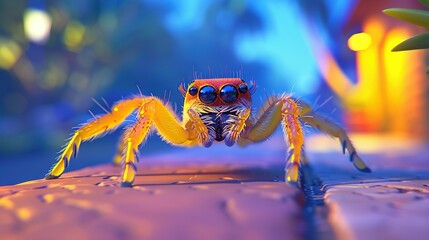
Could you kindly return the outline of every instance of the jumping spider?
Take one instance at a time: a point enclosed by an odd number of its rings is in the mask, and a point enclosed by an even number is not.
[[[253,84],[249,85],[239,78],[219,78],[217,79],[198,79],[192,82],[186,90],[180,84],[179,89],[185,97],[181,122],[172,109],[156,97],[137,96],[117,102],[107,114],[99,116],[83,125],[76,131],[47,175],[45,179],[54,179],[60,177],[69,164],[70,158],[76,154],[82,141],[87,141],[116,128],[133,112],[137,112],[137,119],[135,123],[127,127],[121,138],[118,148],[118,152],[114,158],[116,164],[123,162],[123,171],[121,179],[121,186],[127,187],[132,185],[137,169],[135,163],[138,159],[139,145],[144,141],[152,126],[154,126],[158,133],[166,142],[178,146],[190,147],[199,145],[210,147],[214,141],[223,142],[229,147],[236,143],[242,146],[266,140],[273,133],[280,123],[282,123],[285,141],[289,142],[290,150],[285,170],[285,181],[291,184],[295,184],[299,181],[300,173],[299,169],[300,163],[306,161],[302,151],[304,140],[302,122],[307,124],[339,139],[345,154],[346,148],[350,155],[350,160],[359,171],[370,172],[370,170],[357,154],[355,149],[343,128],[318,113],[313,112],[309,104],[285,95],[269,97],[257,115],[252,114],[252,101],[251,96],[256,88]]]

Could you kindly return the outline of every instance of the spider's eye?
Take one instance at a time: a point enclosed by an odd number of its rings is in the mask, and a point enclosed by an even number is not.
[[[215,90],[214,87],[210,86],[205,86],[201,88],[199,92],[199,98],[201,102],[208,104],[213,103],[215,100],[217,95]]]
[[[190,95],[195,96],[197,94],[198,90],[196,87],[190,87],[188,91]]]
[[[239,86],[239,91],[242,93],[246,93],[248,90],[248,88],[246,84],[243,84]]]
[[[236,88],[234,86],[230,85],[226,85],[222,87],[220,91],[220,96],[223,101],[227,103],[231,103],[235,101],[236,100],[238,96],[238,92]]]

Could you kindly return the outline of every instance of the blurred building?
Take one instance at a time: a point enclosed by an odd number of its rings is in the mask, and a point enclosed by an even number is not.
[[[323,42],[314,42],[316,57],[320,70],[327,84],[341,100],[344,107],[344,120],[350,129],[356,132],[373,133],[379,133],[414,139],[426,139],[428,135],[427,123],[428,119],[428,96],[427,92],[428,78],[425,72],[428,56],[427,51],[423,51],[390,52],[397,44],[412,36],[422,32],[418,27],[389,17],[380,13],[387,8],[400,7],[420,9],[424,8],[416,1],[357,1],[340,33],[334,40],[336,49],[329,45],[329,41]],[[312,36],[318,39],[323,39],[320,31]],[[352,57],[354,62],[347,61]]]

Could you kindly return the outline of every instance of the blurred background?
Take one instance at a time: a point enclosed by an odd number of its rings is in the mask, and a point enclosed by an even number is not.
[[[264,1],[240,0],[189,0],[185,1],[129,0],[68,1],[43,0],[17,1],[0,1],[0,185],[9,184],[42,177],[54,162],[58,152],[72,132],[72,128],[92,118],[91,113],[102,115],[103,111],[92,99],[107,107],[116,101],[141,92],[145,95],[153,95],[168,99],[180,112],[183,100],[177,88],[182,83],[188,83],[195,78],[222,77],[241,77],[247,81],[256,81],[258,88],[254,96],[255,107],[260,106],[268,94],[286,92],[305,100],[347,128],[350,132],[424,142],[428,136],[428,102],[426,66],[428,62],[428,51],[390,52],[395,45],[422,30],[414,26],[383,15],[381,10],[394,7],[423,8],[417,1],[383,0]],[[119,132],[82,146],[79,159],[72,161],[70,169],[109,162],[114,153]],[[143,155],[173,149],[153,136],[142,150]]]

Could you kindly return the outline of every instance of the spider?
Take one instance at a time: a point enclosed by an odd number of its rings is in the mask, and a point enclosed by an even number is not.
[[[299,169],[301,162],[307,162],[303,152],[304,136],[301,124],[305,123],[339,139],[345,154],[346,148],[350,155],[350,160],[359,171],[370,172],[370,170],[358,155],[344,129],[327,118],[313,111],[309,104],[286,95],[274,96],[269,97],[257,115],[252,113],[252,100],[251,96],[255,90],[255,84],[248,84],[239,78],[214,78],[212,79],[195,79],[186,89],[180,84],[179,89],[184,98],[184,104],[181,122],[169,105],[164,103],[158,98],[151,96],[137,96],[117,102],[107,114],[96,117],[76,130],[45,178],[50,179],[55,179],[60,177],[67,167],[72,156],[76,157],[81,142],[89,140],[115,129],[132,113],[136,112],[136,122],[126,128],[118,144],[118,152],[113,159],[115,164],[123,163],[123,170],[121,178],[121,186],[126,187],[132,186],[137,169],[135,164],[139,155],[139,147],[147,136],[153,125],[162,139],[173,145],[187,147],[198,146],[210,147],[214,141],[223,142],[229,147],[236,143],[241,146],[264,141],[273,133],[281,122],[285,140],[289,145],[289,153],[285,169],[285,182],[295,186],[301,177]]]

